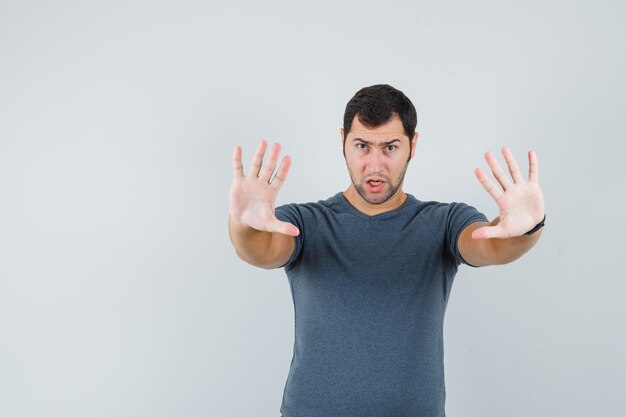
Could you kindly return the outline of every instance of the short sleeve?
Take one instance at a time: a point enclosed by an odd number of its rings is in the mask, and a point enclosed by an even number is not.
[[[302,251],[305,231],[305,226],[302,214],[297,204],[287,204],[277,207],[275,210],[275,215],[279,220],[291,223],[299,229],[300,233],[299,235],[294,237],[294,244],[295,242],[294,250],[290,258],[286,264],[282,265],[286,270],[292,267],[298,260]]]
[[[472,266],[465,261],[460,254],[457,243],[461,232],[464,228],[473,223],[479,221],[488,221],[485,215],[473,207],[463,203],[452,203],[448,206],[448,210],[446,222],[446,245],[449,251],[450,256],[452,260],[456,265],[460,265],[462,263]]]

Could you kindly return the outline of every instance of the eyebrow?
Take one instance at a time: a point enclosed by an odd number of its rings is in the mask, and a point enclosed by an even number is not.
[[[396,142],[400,142],[400,140],[396,138],[397,139],[392,139],[388,141],[382,142],[379,144],[382,146],[387,146]],[[365,144],[369,145],[373,145],[374,143],[370,141],[365,140],[357,137],[358,138],[353,138],[353,141],[359,141]]]

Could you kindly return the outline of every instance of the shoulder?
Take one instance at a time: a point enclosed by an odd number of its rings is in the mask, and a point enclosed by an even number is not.
[[[301,255],[305,246],[310,244],[318,234],[316,233],[324,224],[328,223],[328,218],[335,215],[333,214],[338,208],[337,194],[325,200],[321,200],[316,202],[298,203],[292,203],[286,204],[276,207],[275,214],[279,220],[286,221],[295,225],[300,230],[300,234],[293,239],[294,247],[291,256],[284,265],[285,269],[289,270],[294,266]]]
[[[434,217],[447,216],[451,214],[462,213],[475,213],[479,211],[472,206],[463,202],[451,202],[429,201],[420,201],[408,193],[408,204],[413,207],[415,211],[421,214]]]
[[[462,209],[465,205],[464,203],[450,202],[443,202],[432,200],[427,200],[423,201],[416,198],[412,194],[407,194],[407,200],[406,205],[410,214],[431,219],[447,217],[451,211]]]
[[[328,212],[339,211],[341,204],[338,197],[339,193],[324,200],[320,200],[316,202],[296,203],[290,203],[281,205],[275,208],[277,214],[279,213],[287,215],[291,214],[294,215],[298,215],[302,217],[307,216],[314,216],[319,213]]]
[[[419,219],[423,221],[430,230],[437,235],[441,233],[446,232],[456,235],[469,224],[480,220],[487,221],[486,216],[474,207],[466,203],[459,202],[420,201],[409,195],[409,202],[412,207],[413,214]]]

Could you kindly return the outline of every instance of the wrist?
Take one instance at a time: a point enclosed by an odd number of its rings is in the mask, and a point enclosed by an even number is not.
[[[256,230],[249,225],[243,222],[239,219],[239,220],[234,218],[233,216],[229,216],[229,228],[233,231],[237,232],[238,233],[248,233]]]
[[[546,216],[544,213],[543,219],[529,231],[524,234],[527,235],[531,235],[538,231],[539,230],[544,227],[546,218]]]

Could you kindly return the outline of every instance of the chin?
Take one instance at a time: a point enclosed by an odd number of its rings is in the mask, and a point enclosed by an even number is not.
[[[355,187],[358,193],[367,203],[376,205],[385,203],[387,201],[395,194],[395,190],[391,190],[387,189],[380,193],[372,194],[367,192],[365,187]]]

